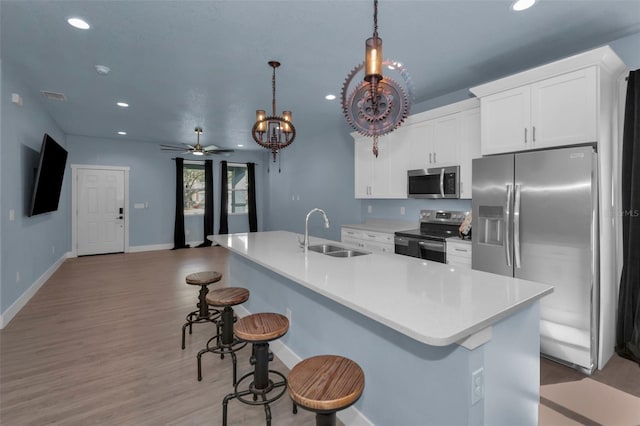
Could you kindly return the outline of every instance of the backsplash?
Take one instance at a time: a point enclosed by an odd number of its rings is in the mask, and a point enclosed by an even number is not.
[[[420,210],[424,209],[441,210],[466,211],[471,211],[472,206],[470,199],[449,200],[432,200],[410,199],[396,200],[398,199],[366,199],[361,201],[362,221],[373,218],[406,221],[413,221],[418,222]],[[404,214],[401,213],[404,207]]]

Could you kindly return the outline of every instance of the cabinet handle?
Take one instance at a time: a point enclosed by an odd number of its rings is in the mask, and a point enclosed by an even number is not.
[[[376,236],[375,235],[367,234],[367,236],[371,238],[375,238]]]
[[[431,165],[432,161],[432,154],[430,151],[429,156],[429,162]]]
[[[524,130],[524,143],[527,143],[527,133],[528,129],[526,127]]]
[[[532,128],[532,141],[535,142],[536,140],[536,129],[534,125]]]
[[[433,155],[434,163],[437,163],[436,154],[438,153],[434,152]]]
[[[455,251],[464,252],[466,253],[467,251],[466,249],[454,248]]]

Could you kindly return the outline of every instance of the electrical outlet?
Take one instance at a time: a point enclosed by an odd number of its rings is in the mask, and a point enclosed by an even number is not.
[[[471,391],[472,397],[471,404],[473,405],[477,403],[484,398],[484,372],[482,367],[472,373],[471,378]]]
[[[400,208],[400,213],[401,215],[405,215],[405,207],[403,206],[401,207]]]
[[[9,221],[14,221],[15,219],[15,211],[14,209],[10,209],[9,212]]]
[[[372,213],[372,205],[368,205],[367,210],[368,208],[368,213]]]
[[[285,312],[285,316],[286,316],[289,322],[289,327],[293,326],[292,325],[292,313],[290,309],[288,308],[286,308]]]
[[[16,283],[20,282],[20,273],[18,270],[16,273]]]
[[[56,246],[52,245],[52,254],[55,254],[55,247]]]

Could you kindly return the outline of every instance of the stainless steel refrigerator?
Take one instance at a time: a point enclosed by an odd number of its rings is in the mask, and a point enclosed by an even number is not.
[[[597,155],[591,146],[576,147],[485,157],[473,160],[472,216],[473,214],[472,268],[553,285],[554,292],[541,299],[541,354],[590,374],[597,367],[599,274],[598,229]]]

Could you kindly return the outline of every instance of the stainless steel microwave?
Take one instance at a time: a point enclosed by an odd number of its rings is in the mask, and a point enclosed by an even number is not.
[[[460,166],[445,167],[424,169],[410,170],[407,172],[408,176],[408,183],[407,185],[409,198],[427,198],[436,199],[445,198],[456,199],[460,198],[460,183],[459,179],[460,171]]]

